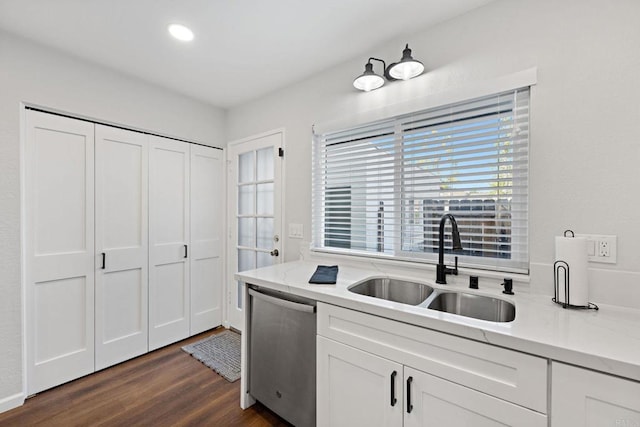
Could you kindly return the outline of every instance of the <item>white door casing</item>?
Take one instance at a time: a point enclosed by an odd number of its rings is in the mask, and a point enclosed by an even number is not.
[[[156,349],[189,336],[190,310],[189,270],[188,260],[189,254],[189,158],[189,145],[183,142],[150,135],[149,140],[149,207],[150,211],[149,236],[149,350]]]
[[[94,255],[94,127],[92,123],[29,110],[26,112],[25,169],[25,259],[27,394],[35,393],[94,371],[94,271],[97,261]]]
[[[230,326],[243,331],[244,325],[243,307],[244,303],[244,284],[234,280],[234,273],[279,263],[282,259],[282,158],[278,155],[284,141],[284,133],[280,130],[259,135],[229,144],[227,151],[227,193],[228,197],[227,210],[228,225],[227,262],[227,318]]]
[[[191,202],[191,246],[189,258],[190,262],[191,294],[190,309],[191,317],[190,334],[194,335],[220,325],[222,321],[223,311],[223,274],[222,253],[223,207],[224,203],[222,163],[223,150],[196,145],[192,145],[190,166]]]
[[[96,329],[96,371],[147,352],[148,346],[148,143],[146,134],[96,124],[96,191],[96,254],[99,264],[96,273],[95,323]]]

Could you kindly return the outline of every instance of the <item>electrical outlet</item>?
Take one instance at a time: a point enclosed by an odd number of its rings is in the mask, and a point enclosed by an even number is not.
[[[587,239],[587,254],[589,262],[606,263],[615,264],[617,261],[617,236],[613,235],[602,235],[580,234],[576,234],[575,237],[582,237]]]

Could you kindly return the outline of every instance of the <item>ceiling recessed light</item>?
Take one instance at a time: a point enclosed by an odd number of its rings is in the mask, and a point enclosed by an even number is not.
[[[175,38],[181,41],[189,41],[193,40],[194,36],[193,32],[185,26],[178,24],[171,24],[168,28],[169,33]]]

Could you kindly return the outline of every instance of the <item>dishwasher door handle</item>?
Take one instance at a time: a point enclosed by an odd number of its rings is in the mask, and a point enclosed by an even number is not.
[[[315,313],[316,307],[312,305],[303,304],[275,297],[261,293],[252,289],[249,289],[249,294],[254,297],[271,303],[279,306],[291,309],[298,311],[310,313]]]

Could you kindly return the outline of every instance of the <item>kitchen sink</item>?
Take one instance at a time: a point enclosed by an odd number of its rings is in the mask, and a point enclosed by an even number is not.
[[[389,278],[373,278],[351,287],[347,290],[354,293],[371,297],[412,305],[417,305],[423,302],[432,294],[433,290],[430,286],[424,284],[402,280]]]
[[[440,311],[477,319],[498,322],[512,322],[515,318],[515,306],[510,302],[503,300],[480,295],[458,292],[444,292],[439,294],[428,304],[427,308]]]

